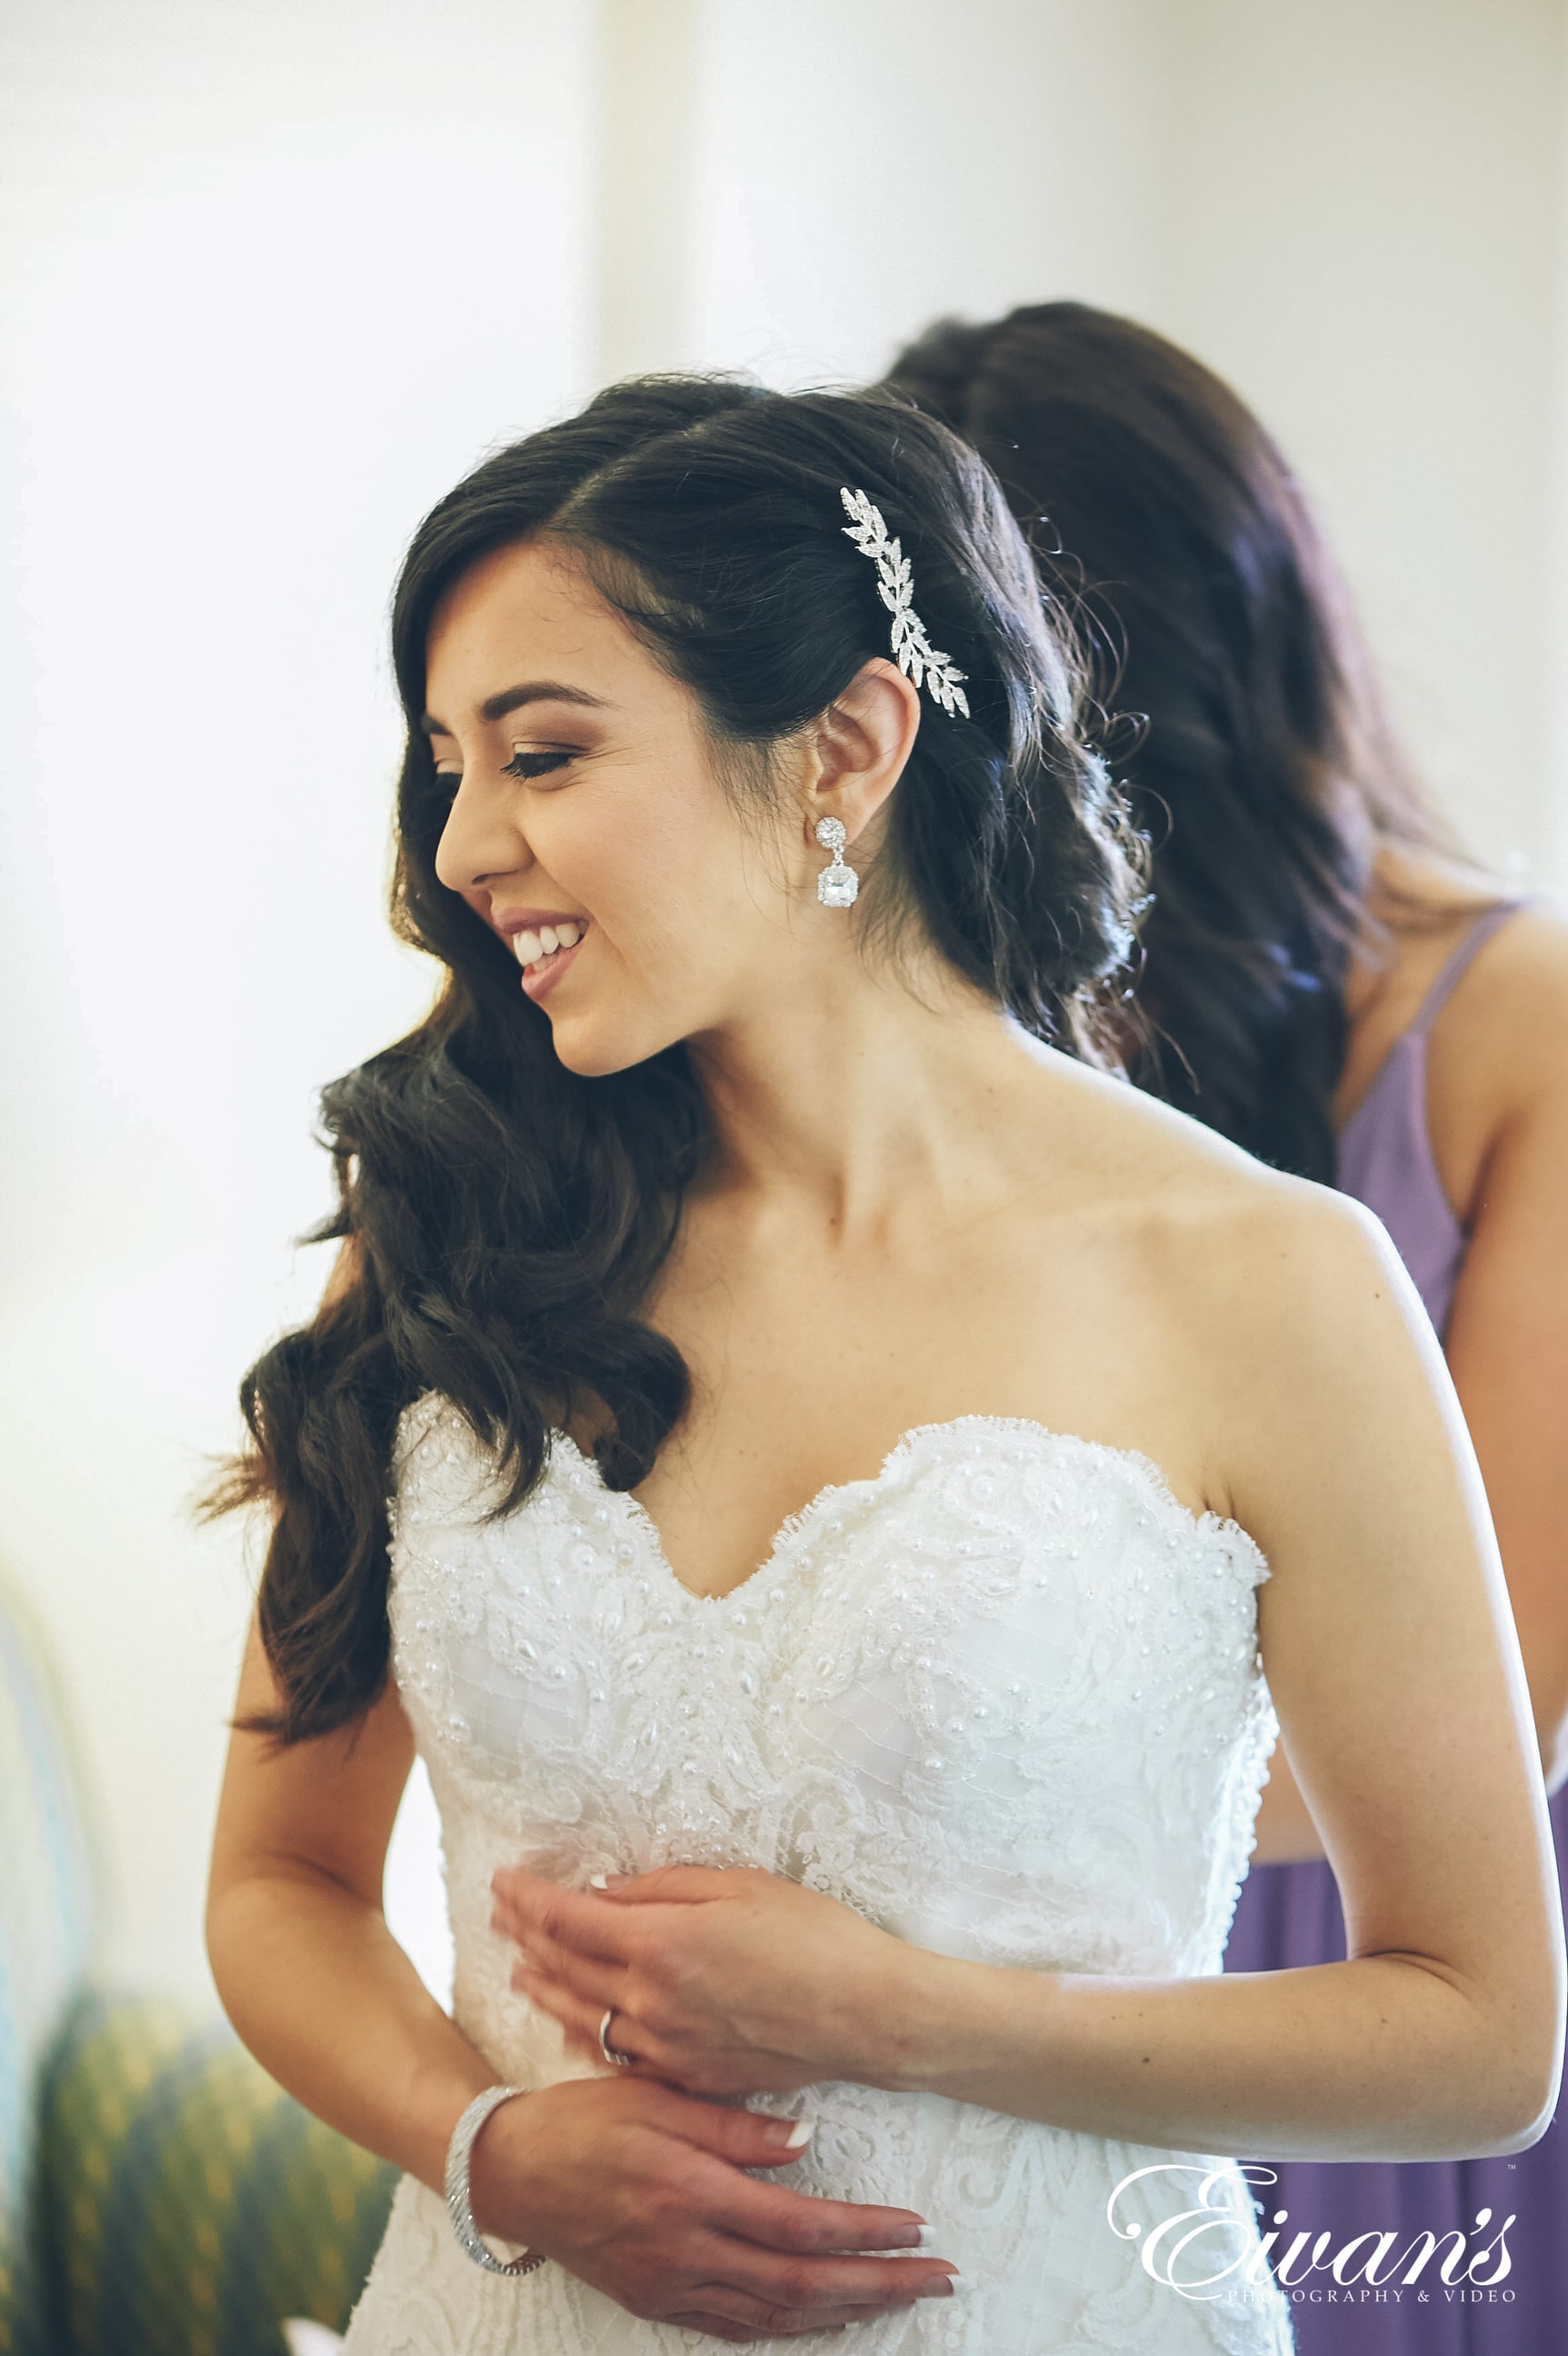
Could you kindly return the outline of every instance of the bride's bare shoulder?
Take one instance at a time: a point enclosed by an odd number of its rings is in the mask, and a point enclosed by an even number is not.
[[[1144,1196],[1153,1203],[1169,1199],[1172,1190],[1198,1203],[1212,1197],[1227,1208],[1245,1200],[1273,1201],[1280,1190],[1279,1174],[1204,1124],[1134,1087],[1123,1076],[1042,1050],[1037,1060],[1042,1086],[1029,1089],[1018,1104],[1026,1108],[1036,1157],[1056,1173],[1058,1184],[1128,1208]]]
[[[1398,1290],[1407,1310],[1408,1281],[1381,1223],[1357,1202],[1326,1186],[1270,1168],[1219,1134],[1111,1076],[1076,1066],[1069,1076],[1058,1072],[1051,1119],[1058,1212],[1119,1237],[1143,1281],[1158,1289],[1190,1332],[1219,1324],[1233,1340],[1237,1325],[1330,1308],[1348,1294]]]

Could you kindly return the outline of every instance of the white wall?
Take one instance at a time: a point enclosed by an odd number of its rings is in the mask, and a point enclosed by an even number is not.
[[[1260,6],[1255,0],[1172,0],[1175,102],[1162,112],[1162,241],[1153,320],[1229,376],[1274,428],[1318,500],[1350,573],[1406,738],[1441,800],[1479,851],[1568,885],[1553,832],[1552,735],[1562,642],[1549,640],[1548,595],[1563,525],[1547,498],[1568,305],[1568,258],[1562,197],[1568,146],[1568,8],[1554,0],[1325,0]]]
[[[784,382],[857,378],[931,317],[1069,293],[1147,316],[1230,372],[1275,424],[1326,507],[1423,756],[1482,847],[1568,873],[1568,693],[1542,618],[1549,580],[1568,619],[1568,122],[1559,16],[1550,0],[779,0],[381,1],[15,0],[0,27],[0,286],[6,401],[0,455],[16,518],[4,688],[9,724],[0,920],[8,1151],[0,1160],[0,1557],[40,1605],[63,1655],[121,1876],[111,1963],[124,1977],[200,1987],[199,1890],[248,1584],[237,1531],[194,1532],[185,1509],[204,1457],[231,1441],[237,1374],[321,1280],[288,1242],[327,1204],[326,1164],[307,1139],[315,1088],[403,1027],[424,1001],[428,977],[388,940],[380,916],[396,715],[383,657],[385,603],[403,543],[420,513],[486,446],[568,408],[603,371],[686,364],[747,366]],[[402,1830],[403,1921],[437,1978],[426,1818]]]
[[[1150,0],[990,0],[960,11],[941,0],[799,0],[760,9],[745,0],[712,0],[693,255],[696,298],[691,359],[703,367],[747,367],[777,382],[849,381],[879,372],[914,328],[950,310],[975,316],[1069,290],[1137,312],[1155,299],[1159,193],[1153,128],[1160,106],[1164,45],[1161,9]]]
[[[319,1253],[296,1267],[289,1240],[328,1206],[327,1163],[309,1141],[316,1087],[406,1026],[428,999],[428,975],[390,941],[382,917],[389,795],[399,744],[383,648],[387,596],[403,542],[422,511],[488,445],[570,404],[583,372],[590,23],[543,0],[436,7],[212,6],[208,0],[46,0],[6,17],[5,470],[15,497],[20,637],[7,630],[4,1087],[10,1112],[0,1186],[6,1301],[0,1376],[0,1558],[36,1595],[63,1654],[121,1877],[111,1962],[124,1976],[201,1986],[199,1894],[248,1591],[238,1529],[197,1534],[185,1509],[208,1452],[232,1443],[238,1374],[321,1281]]]

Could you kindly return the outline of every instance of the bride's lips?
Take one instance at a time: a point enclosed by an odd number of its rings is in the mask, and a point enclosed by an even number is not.
[[[563,947],[547,955],[538,964],[521,971],[521,986],[524,993],[536,1001],[551,990],[585,945],[588,935],[585,930],[572,947]]]
[[[536,1001],[551,989],[582,947],[591,927],[590,920],[573,912],[532,908],[499,915],[491,921],[516,955],[525,947],[535,952],[528,967],[519,966],[523,992]],[[546,929],[564,930],[569,926],[576,932],[577,939],[570,944],[563,943],[540,958],[538,936]]]

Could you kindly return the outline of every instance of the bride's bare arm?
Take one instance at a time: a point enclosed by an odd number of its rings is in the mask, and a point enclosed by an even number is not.
[[[499,1918],[529,1959],[520,1983],[581,2037],[598,2002],[618,2005],[618,2039],[674,2083],[707,2092],[794,2085],[831,2077],[941,2094],[1085,2133],[1181,2149],[1264,2151],[1280,2158],[1412,2159],[1514,2151],[1536,2139],[1556,2098],[1563,1995],[1563,1925],[1529,1698],[1476,1463],[1443,1362],[1410,1282],[1377,1222],[1346,1202],[1283,1180],[1251,1219],[1228,1222],[1219,1267],[1194,1267],[1177,1322],[1187,1344],[1182,1377],[1210,1402],[1216,1470],[1208,1489],[1264,1547],[1273,1573],[1258,1592],[1262,1655],[1287,1740],[1342,1891],[1351,1961],[1273,1974],[1176,1980],[1045,1973],[949,1959],[902,1943],[824,1897],[768,1875],[669,1869],[598,1898],[563,1893],[513,1873],[498,1878]]]
[[[1273,1574],[1258,1593],[1262,1656],[1297,1777],[1339,1884],[1349,1937],[1347,1964],[1179,1984],[1047,1978],[934,1963],[923,1975],[929,2046],[911,2082],[1099,2135],[1289,2157],[1418,2158],[1519,2150],[1542,2131],[1557,2094],[1563,1996],[1563,1926],[1530,1708],[1481,1482],[1452,1387],[1409,1280],[1377,1223],[1348,1203],[1300,1195],[1235,1247],[1237,1299],[1251,1301],[1214,1349],[1231,1509],[1264,1548]]]
[[[463,2108],[498,2074],[426,1991],[381,1915],[381,1879],[391,1830],[414,1754],[412,1738],[393,1687],[351,1730],[277,1751],[255,1734],[234,1733],[219,1810],[208,1910],[208,1947],[220,1995],[241,2038],[273,2075],[317,2115],[438,2191],[443,2186],[446,2147]],[[913,2211],[817,2200],[745,2173],[794,2158],[793,2122],[718,2106],[664,2085],[622,2079],[566,2082],[502,2106],[486,2125],[473,2150],[473,2207],[481,2231],[542,2249],[633,2311],[736,2341],[828,2329],[950,2291],[951,2270],[940,2257],[851,2257],[838,2252],[912,2251],[923,2221]],[[237,1718],[275,1707],[277,1689],[253,1628],[241,1680]]]
[[[391,1830],[413,1759],[413,1736],[391,1686],[354,1729],[274,1752],[261,1737],[238,1731],[232,1737],[217,1822],[208,1901],[207,1947],[219,1992],[238,2034],[270,2072],[318,2116],[433,2187],[441,2185],[446,2140],[467,2101],[494,2082],[494,2074],[431,1996],[385,1924],[381,1903],[381,1875]],[[253,1625],[240,1682],[237,1717],[276,1706],[276,1689]]]

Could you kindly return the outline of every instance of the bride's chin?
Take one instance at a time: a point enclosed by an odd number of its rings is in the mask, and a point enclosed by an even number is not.
[[[607,1077],[645,1062],[672,1042],[628,1026],[622,1027],[578,1015],[564,1018],[553,1023],[553,1042],[557,1059],[570,1071],[583,1077]]]

